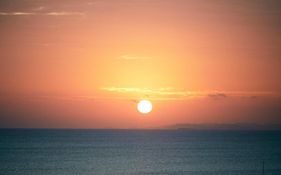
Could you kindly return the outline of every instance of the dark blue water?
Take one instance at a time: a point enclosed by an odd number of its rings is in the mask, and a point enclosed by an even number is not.
[[[265,175],[281,175],[281,131],[190,131],[176,130],[172,131],[125,130],[58,130],[14,129],[2,129],[0,132],[0,175],[85,175],[108,174],[112,175],[157,174],[176,174],[199,175],[255,175],[262,174],[262,161],[264,160]]]

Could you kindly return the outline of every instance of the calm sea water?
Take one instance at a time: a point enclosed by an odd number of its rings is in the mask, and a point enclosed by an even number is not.
[[[266,175],[281,175],[281,131],[189,131],[177,130],[171,131],[149,130],[59,130],[27,129],[0,129],[0,175],[89,175],[102,174],[116,175],[169,174],[204,175],[261,175],[263,162]]]

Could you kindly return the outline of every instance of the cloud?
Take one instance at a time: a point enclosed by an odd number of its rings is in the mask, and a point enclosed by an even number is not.
[[[208,94],[208,97],[215,98],[216,99],[225,98],[228,96],[224,93],[212,93]]]
[[[201,96],[202,94],[197,93],[199,92],[192,91],[194,92],[183,90],[179,90],[172,88],[168,87],[162,88],[146,88],[126,87],[102,87],[101,90],[119,94],[122,95],[130,95],[136,97],[140,96],[156,100],[180,100],[188,98],[197,97]]]
[[[35,13],[29,12],[0,12],[0,16],[24,16],[35,15]]]
[[[126,93],[138,93],[147,94],[154,95],[152,94],[165,95],[176,95],[185,96],[192,95],[190,91],[177,91],[171,88],[158,88],[154,89],[150,88],[144,88],[124,87],[104,87],[100,89],[113,92]]]
[[[53,11],[51,12],[38,13],[32,12],[0,12],[0,16],[29,16],[34,15],[51,16],[83,16],[86,14],[83,12],[75,12],[59,11]]]
[[[118,59],[127,60],[144,60],[151,59],[151,57],[143,56],[139,56],[125,55],[120,55],[122,56],[118,57]]]
[[[258,92],[228,91],[224,92],[214,91],[197,91],[181,90],[169,87],[163,88],[146,88],[126,87],[102,87],[101,90],[122,95],[141,96],[145,96],[151,98],[149,99],[162,100],[185,100],[193,98],[197,98],[208,97],[215,99],[223,99],[229,97],[236,97],[245,98],[243,97],[251,98],[254,96],[255,98],[260,97],[281,97],[280,93],[276,92]]]
[[[61,12],[50,12],[44,13],[44,15],[53,16],[82,16],[86,14],[82,12],[67,12],[63,11]]]

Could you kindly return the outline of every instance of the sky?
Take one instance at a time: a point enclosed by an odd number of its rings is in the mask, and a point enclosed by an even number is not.
[[[0,0],[0,127],[6,128],[150,128],[167,126],[176,124],[237,123],[281,124],[281,1],[277,0],[126,0],[14,0]],[[140,99],[149,99],[153,105],[153,111],[145,115],[138,112],[136,106]]]

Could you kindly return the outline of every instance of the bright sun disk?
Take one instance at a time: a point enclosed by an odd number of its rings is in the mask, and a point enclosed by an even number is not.
[[[138,102],[137,107],[138,111],[141,113],[146,114],[150,112],[151,112],[152,108],[152,103],[148,100],[142,100]]]

